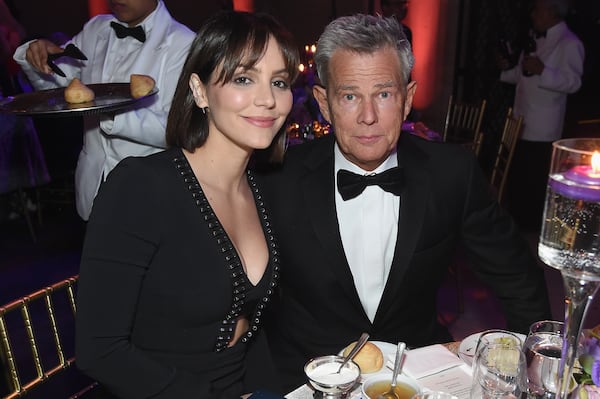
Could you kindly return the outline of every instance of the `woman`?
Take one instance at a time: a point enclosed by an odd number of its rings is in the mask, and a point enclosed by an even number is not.
[[[111,173],[95,201],[87,232],[82,258],[78,294],[76,354],[79,367],[119,398],[235,398],[260,386],[250,371],[262,369],[269,359],[261,329],[261,318],[277,283],[279,267],[277,247],[259,189],[246,166],[255,149],[267,149],[279,134],[292,105],[291,84],[297,74],[298,56],[296,47],[287,31],[269,16],[229,11],[217,14],[206,21],[194,41],[178,82],[167,124],[167,139],[170,149],[148,157],[126,159]],[[249,358],[258,359],[261,366],[248,366]]]

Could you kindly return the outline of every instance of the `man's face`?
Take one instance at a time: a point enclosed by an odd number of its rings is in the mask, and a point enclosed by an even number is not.
[[[158,4],[158,0],[108,0],[109,6],[112,12],[120,22],[125,23],[129,26],[135,26],[142,22],[148,15],[152,13]]]
[[[530,15],[532,21],[532,25],[535,31],[539,32],[543,32],[552,26],[554,22],[553,17],[552,10],[546,5],[545,1],[541,0],[536,0]]]
[[[400,62],[395,49],[387,47],[368,54],[359,54],[344,50],[337,50],[330,61],[328,75],[328,85],[326,89],[315,85],[314,93],[324,117],[332,123],[337,143],[345,157],[350,161],[365,170],[370,171],[378,167],[389,155],[395,149],[401,130],[402,123],[411,108],[413,96],[416,89],[416,82],[412,82],[405,88],[402,83]]]
[[[397,20],[400,22],[406,17],[408,10],[408,0],[388,0],[386,1],[382,1],[381,6],[383,16],[388,17],[395,15]]]

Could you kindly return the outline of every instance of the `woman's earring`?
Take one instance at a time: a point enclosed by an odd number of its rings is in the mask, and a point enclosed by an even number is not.
[[[209,107],[205,107],[201,108],[203,114],[206,115],[209,111]]]

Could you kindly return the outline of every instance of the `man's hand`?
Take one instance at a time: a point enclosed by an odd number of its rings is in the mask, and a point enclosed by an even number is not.
[[[48,54],[63,53],[63,49],[50,41],[45,39],[39,39],[30,43],[30,44],[26,52],[26,60],[37,70],[43,73],[50,74],[54,72],[51,69],[47,64]]]
[[[512,66],[510,60],[503,56],[502,56],[498,51],[495,56],[496,63],[497,67],[498,68],[502,71],[510,69]]]
[[[523,71],[526,71],[536,75],[541,75],[544,69],[544,65],[542,61],[536,56],[524,56],[522,62],[522,67]]]

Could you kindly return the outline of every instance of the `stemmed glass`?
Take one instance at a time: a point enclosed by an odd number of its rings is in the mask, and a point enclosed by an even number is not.
[[[556,399],[566,399],[573,387],[571,383],[572,373],[577,354],[577,343],[588,306],[599,286],[600,280],[600,139],[579,138],[560,140],[553,144],[553,152],[538,252],[541,260],[550,266],[560,270],[565,288],[565,329],[558,374]]]

